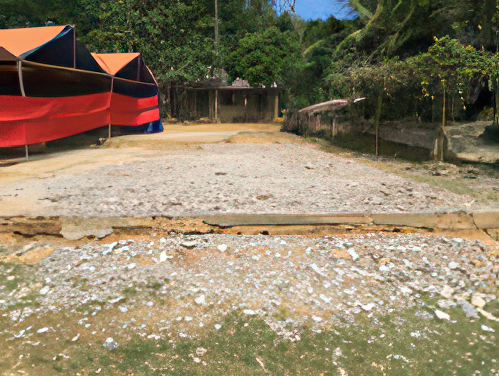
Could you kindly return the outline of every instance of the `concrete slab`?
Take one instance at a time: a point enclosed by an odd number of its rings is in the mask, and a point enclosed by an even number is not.
[[[281,226],[325,225],[356,224],[368,224],[372,223],[372,219],[368,216],[363,214],[349,214],[327,215],[285,215],[263,214],[258,215],[232,214],[226,215],[218,215],[203,217],[203,221],[209,225],[223,227],[246,226],[260,226],[265,225],[272,226],[276,225]]]
[[[483,229],[499,229],[499,212],[474,212],[473,214],[473,218],[475,223],[478,228]]]
[[[61,224],[58,218],[34,217],[36,218],[20,217],[0,217],[0,233],[20,234],[25,236],[46,235],[59,236],[61,231]]]
[[[107,218],[61,218],[61,233],[64,238],[70,240],[79,240],[88,237],[96,237],[100,239],[105,237],[113,232],[115,228],[143,227],[151,224],[152,219],[140,218],[133,218],[127,217],[119,218],[109,217]]]
[[[470,214],[461,212],[443,214],[433,213],[405,213],[383,214],[372,214],[373,222],[378,225],[401,226],[424,228],[444,229],[449,230],[472,230],[477,228]]]
[[[487,234],[493,239],[497,241],[499,241],[499,229],[489,229],[485,231],[487,232]]]

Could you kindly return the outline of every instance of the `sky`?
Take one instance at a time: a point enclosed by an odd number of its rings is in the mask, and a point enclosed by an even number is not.
[[[305,20],[316,19],[327,19],[330,15],[334,15],[338,19],[352,18],[353,17],[349,14],[349,10],[342,4],[337,0],[296,0],[295,12]]]

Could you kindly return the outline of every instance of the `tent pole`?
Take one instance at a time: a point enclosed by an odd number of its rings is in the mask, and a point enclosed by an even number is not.
[[[76,38],[76,34],[74,28],[73,30],[73,34],[74,50],[74,64],[73,68],[76,69],[76,57],[77,53]]]
[[[140,74],[141,60],[139,55],[138,62],[138,68],[137,77],[137,81],[140,81]]]
[[[110,121],[108,127],[108,139],[111,139],[112,132],[111,117],[111,108],[112,96],[114,88],[114,77],[112,77],[111,86],[110,99],[109,103],[110,113]]]
[[[23,76],[22,69],[22,61],[18,61],[17,64],[18,74],[20,86],[21,94],[24,97],[26,97],[24,86]]]
[[[17,63],[17,67],[19,80],[20,88],[22,97],[26,97],[24,85],[23,75],[22,68],[22,62],[20,59]],[[25,130],[26,134],[25,135],[26,139],[25,150],[25,160],[28,161],[29,159],[29,153],[27,141],[27,128],[25,124]]]

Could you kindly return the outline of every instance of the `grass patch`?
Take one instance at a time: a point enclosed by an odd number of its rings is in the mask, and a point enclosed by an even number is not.
[[[379,151],[381,156],[397,158],[408,161],[421,162],[430,160],[430,151],[425,148],[403,144],[385,140],[380,138],[379,141]],[[367,133],[361,133],[357,134],[339,134],[332,139],[328,139],[329,144],[336,147],[353,151],[365,154],[370,154],[375,155],[376,150],[375,143],[375,136]],[[325,146],[327,152],[330,147]]]
[[[0,262],[0,285],[4,285],[5,287],[4,291],[11,292],[33,281],[30,276],[32,267],[28,266],[24,264],[13,264]],[[13,280],[12,277],[16,277]]]
[[[308,330],[301,333],[300,341],[290,342],[277,335],[263,320],[236,314],[226,317],[218,331],[211,326],[194,338],[183,338],[172,336],[172,340],[150,340],[136,337],[112,351],[106,350],[99,345],[79,349],[65,365],[57,364],[63,373],[72,374],[79,372],[83,375],[90,374],[100,368],[100,375],[220,375],[225,374],[252,375],[261,374],[284,375],[337,375],[344,371],[351,375],[471,375],[478,370],[483,374],[493,374],[492,369],[499,371],[499,343],[494,333],[485,332],[480,328],[483,323],[499,332],[499,324],[465,318],[460,308],[447,311],[457,323],[436,319],[423,319],[415,312],[429,309],[422,307],[392,314],[376,321],[359,314],[356,326],[326,329],[318,333]]]

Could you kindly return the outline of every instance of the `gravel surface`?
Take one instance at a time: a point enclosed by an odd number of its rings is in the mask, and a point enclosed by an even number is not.
[[[56,248],[54,253],[25,275],[19,275],[20,270],[6,264],[0,265],[0,272],[6,279],[0,286],[0,310],[17,327],[5,326],[1,336],[11,337],[25,319],[49,313],[67,312],[83,325],[88,318],[103,312],[96,324],[100,327],[122,329],[159,334],[164,330],[185,330],[212,322],[233,311],[241,310],[245,315],[271,317],[282,312],[297,326],[310,319],[318,327],[329,324],[342,325],[355,322],[357,316],[361,314],[373,319],[404,309],[421,306],[428,319],[460,304],[467,315],[476,318],[487,313],[477,311],[487,303],[496,301],[499,295],[499,257],[487,255],[487,248],[479,241],[471,241],[458,238],[432,237],[418,234],[382,235],[369,233],[350,237],[263,236],[209,235],[190,236],[176,235],[144,241],[125,240],[108,244],[91,243],[77,247]],[[441,298],[437,306],[427,306],[422,296],[425,292]],[[15,308],[24,299],[36,303],[35,308]],[[296,330],[285,333],[291,339],[295,338]],[[84,306],[84,314],[77,308]]]
[[[499,326],[499,257],[481,242],[441,236],[437,237],[418,234],[367,234],[362,235],[309,237],[301,236],[173,235],[121,240],[111,243],[91,242],[74,247],[55,247],[52,254],[33,266],[0,263],[0,370],[24,370],[23,374],[52,375],[56,366],[73,374],[85,367],[84,375],[99,373],[102,369],[95,362],[100,356],[104,374],[118,374],[111,369],[122,362],[123,356],[118,353],[114,366],[108,356],[121,349],[141,356],[134,360],[128,358],[128,374],[151,374],[146,371],[138,371],[146,359],[164,367],[155,350],[166,344],[179,351],[193,346],[197,339],[220,333],[219,338],[180,358],[178,368],[166,374],[180,374],[187,364],[212,364],[218,374],[226,373],[214,355],[225,352],[226,340],[240,338],[238,354],[256,337],[255,349],[246,349],[255,356],[264,350],[257,345],[274,347],[281,343],[310,347],[314,356],[331,358],[330,354],[321,355],[320,347],[335,349],[334,356],[343,356],[341,351],[354,341],[360,348],[345,355],[337,366],[348,359],[354,374],[360,358],[369,364],[394,357],[408,363],[427,362],[437,355],[457,372],[472,353],[482,361],[473,363],[482,374],[498,375],[497,353]],[[15,253],[50,252],[50,245],[34,242]],[[336,346],[315,337],[311,344],[309,336],[332,332],[338,336]],[[234,317],[239,317],[247,328],[244,337],[234,337]],[[262,329],[276,337],[274,342],[266,345],[261,342]],[[238,368],[231,353],[224,366]],[[375,356],[369,348],[384,345]],[[253,331],[254,319],[262,324]],[[438,364],[440,371],[427,374],[442,374],[442,364]],[[171,353],[171,360],[180,357]],[[458,341],[461,347],[453,347]]]
[[[405,212],[483,209],[492,209],[493,205],[481,206],[473,202],[472,198],[455,194],[447,190],[409,180],[354,160],[321,151],[314,145],[280,144],[246,144],[218,143],[162,151],[158,156],[141,160],[105,165],[91,170],[74,173],[67,171],[39,180],[31,180],[11,185],[4,190],[4,196],[17,195],[20,204],[34,184],[38,187],[40,204],[45,205],[40,214],[48,215],[85,216],[191,216],[220,213],[283,213],[388,212]]]

